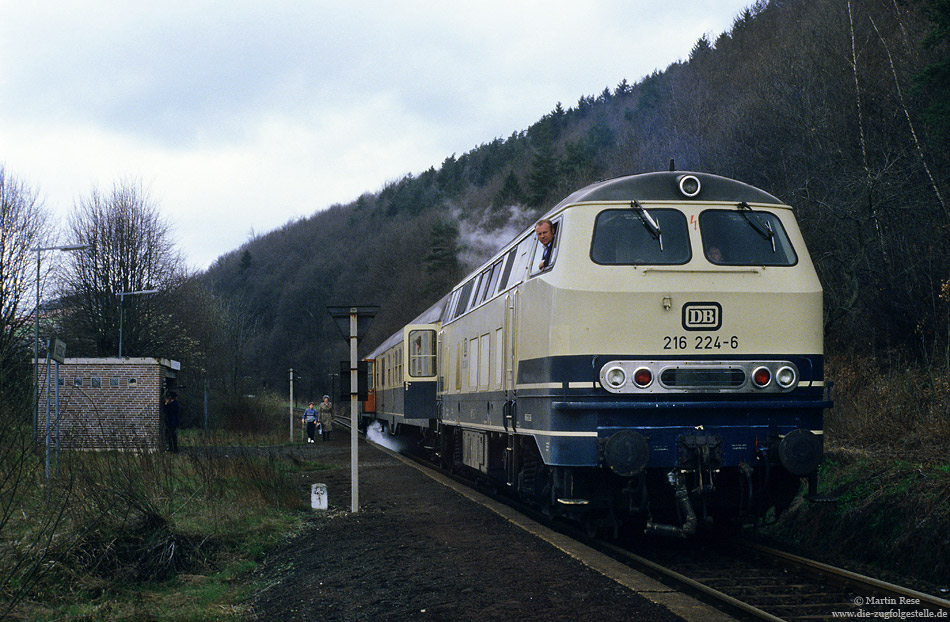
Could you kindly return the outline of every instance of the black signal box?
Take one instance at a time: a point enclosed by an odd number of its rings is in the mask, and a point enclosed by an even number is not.
[[[341,402],[350,400],[351,390],[351,374],[350,361],[340,361],[340,388],[339,399]],[[365,401],[368,396],[368,361],[362,360],[357,362],[357,396],[359,401]]]

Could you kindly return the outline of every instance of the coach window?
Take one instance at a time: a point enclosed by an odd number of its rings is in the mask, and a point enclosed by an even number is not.
[[[412,330],[409,334],[409,342],[410,352],[409,357],[410,375],[414,377],[430,377],[435,375],[436,342],[434,330]]]
[[[797,257],[779,218],[771,212],[741,209],[739,210],[708,210],[700,213],[699,222],[705,256],[710,262],[719,265],[733,265],[791,266],[797,264]]]
[[[396,352],[395,359],[396,370],[395,375],[395,381],[399,384],[405,381],[405,371],[403,365],[403,351],[402,347],[398,347],[395,352]]]
[[[555,264],[560,244],[561,224],[561,218],[552,221],[553,239],[551,243],[551,255],[547,263],[543,269],[539,267],[541,263],[544,250],[543,245],[536,241],[536,235],[534,236],[536,242],[533,255],[531,262],[529,275],[533,276],[551,269]]]
[[[595,222],[590,256],[595,263],[605,265],[677,265],[687,263],[691,257],[687,222],[683,212],[671,209],[629,209],[606,209],[598,214]]]

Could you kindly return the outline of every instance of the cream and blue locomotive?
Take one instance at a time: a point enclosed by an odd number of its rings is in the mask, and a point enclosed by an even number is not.
[[[672,171],[627,176],[593,184],[568,196],[545,215],[555,233],[552,259],[541,269],[541,249],[532,227],[523,232],[431,308],[374,351],[375,414],[392,432],[413,431],[447,467],[467,470],[503,486],[552,514],[576,519],[593,531],[644,531],[686,536],[711,523],[733,528],[748,519],[787,507],[806,478],[813,493],[822,452],[823,410],[829,406],[823,371],[822,290],[791,208],[768,193],[740,182],[709,174]]]

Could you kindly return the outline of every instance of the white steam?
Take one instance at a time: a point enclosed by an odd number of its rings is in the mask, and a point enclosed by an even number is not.
[[[480,215],[465,220],[457,210],[453,215],[459,222],[459,260],[467,269],[473,269],[486,261],[513,238],[524,231],[534,221],[534,212],[519,205],[510,205],[496,212],[486,208]]]
[[[390,435],[384,431],[381,421],[374,421],[367,429],[366,438],[372,442],[398,453],[402,453],[408,447],[404,440]]]

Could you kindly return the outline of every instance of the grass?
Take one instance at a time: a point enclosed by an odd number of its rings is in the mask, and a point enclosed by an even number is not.
[[[255,590],[252,573],[270,550],[302,529],[309,515],[309,503],[294,474],[328,468],[316,462],[295,460],[279,452],[263,455],[185,450],[181,454],[114,452],[65,454],[60,477],[47,483],[37,460],[29,460],[30,472],[25,475],[36,485],[21,487],[14,500],[16,508],[2,530],[2,547],[20,543],[20,554],[0,558],[0,618],[15,599],[22,599],[8,615],[11,619],[48,620],[244,620],[248,615],[247,599]],[[277,435],[220,435],[214,441],[267,447]],[[35,519],[62,509],[62,520],[45,522]],[[49,541],[48,547],[24,547],[24,542]],[[41,572],[33,575],[23,569],[32,567]]]

